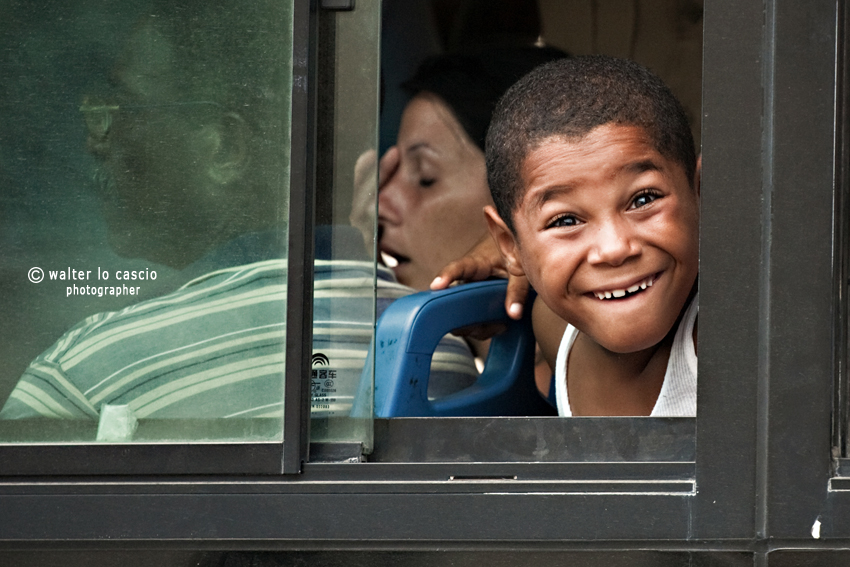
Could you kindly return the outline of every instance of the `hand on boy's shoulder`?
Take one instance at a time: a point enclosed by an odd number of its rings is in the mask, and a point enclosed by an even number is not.
[[[453,283],[481,281],[494,277],[508,279],[508,285],[505,304],[506,311],[510,317],[517,320],[521,318],[523,306],[528,295],[529,285],[527,278],[510,275],[497,245],[488,232],[481,240],[462,257],[450,263],[443,268],[430,285],[431,290],[438,290],[447,288]]]

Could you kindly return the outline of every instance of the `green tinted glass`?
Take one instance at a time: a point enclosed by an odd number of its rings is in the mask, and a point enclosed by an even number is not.
[[[154,0],[132,3],[115,0],[73,0],[59,4],[38,0],[26,3],[4,2],[0,42],[3,88],[0,94],[0,191],[3,254],[0,311],[5,322],[0,349],[0,441],[53,443],[282,440],[287,263],[287,226],[292,68],[292,4],[270,0]]]

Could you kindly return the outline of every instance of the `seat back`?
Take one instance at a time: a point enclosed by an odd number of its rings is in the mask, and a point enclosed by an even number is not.
[[[504,305],[507,282],[502,279],[462,285],[435,292],[422,292],[398,299],[386,309],[378,322],[373,343],[374,362],[370,353],[352,409],[352,417],[366,417],[369,413],[369,398],[372,362],[375,364],[374,413],[376,417],[475,416],[555,415],[555,410],[538,393],[534,380],[535,341],[532,333],[529,307],[522,321],[514,321],[506,316]],[[507,324],[507,330],[492,339],[484,370],[476,382],[466,389],[435,400],[428,400],[427,395],[431,358],[441,338],[452,330],[472,325],[496,322]]]

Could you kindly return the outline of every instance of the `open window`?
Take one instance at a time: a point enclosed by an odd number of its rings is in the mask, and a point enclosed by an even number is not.
[[[400,85],[413,75],[421,60],[437,52],[505,48],[520,44],[550,45],[574,54],[603,53],[638,59],[665,75],[687,107],[697,141],[701,130],[700,109],[702,10],[700,3],[669,3],[644,9],[636,4],[624,12],[613,5],[596,10],[587,9],[591,3],[524,2],[518,1],[494,3],[473,2],[451,3],[441,2],[383,3],[381,145],[383,151],[395,142],[402,112],[411,97]],[[338,388],[339,381],[329,378],[334,365],[327,367],[318,349],[313,384],[319,395],[314,401],[311,437],[315,458],[329,441],[336,442],[334,450],[375,462],[449,462],[456,461],[511,462],[617,461],[694,460],[694,421],[690,419],[650,419],[576,420],[492,418],[463,419],[378,419],[373,439],[358,437],[358,426],[332,410],[326,392]],[[344,145],[339,134],[323,144],[321,127],[319,147],[334,147],[334,167],[319,167],[317,224],[344,224],[349,220],[335,211],[342,209],[353,185],[352,174],[358,161],[369,149],[362,134]],[[334,86],[319,93],[330,101],[319,106],[333,109],[334,122],[359,111],[350,106],[352,88],[344,81],[357,80],[371,85],[361,74],[367,67],[342,65],[348,49],[339,42],[321,44],[339,64],[331,79]],[[348,25],[360,26],[356,8],[353,12],[337,12],[323,24],[339,40]],[[575,438],[598,440],[600,444],[592,449],[578,446]],[[373,131],[367,120],[363,125],[366,142]],[[376,373],[387,371],[377,356]],[[382,287],[380,267],[377,288],[380,299]],[[665,38],[663,44],[676,49],[660,49],[659,37]],[[478,432],[474,437],[464,433],[471,427]],[[320,125],[331,114],[319,115]],[[341,443],[353,442],[344,452]],[[665,441],[645,442],[646,437]],[[335,384],[328,391],[323,384]],[[530,442],[541,434],[539,442]]]

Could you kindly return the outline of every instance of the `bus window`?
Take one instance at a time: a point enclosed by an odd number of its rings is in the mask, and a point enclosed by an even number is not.
[[[77,0],[58,5],[46,1],[7,5],[0,37],[4,86],[0,99],[3,239],[6,260],[2,265],[3,292],[0,304],[3,320],[0,439],[11,442],[136,442],[282,439],[283,376],[286,312],[290,105],[292,78],[292,6],[279,2],[184,1],[116,2]]]
[[[447,116],[458,118],[455,129],[474,143],[476,137],[464,112],[449,98],[451,93],[438,90],[417,71],[423,61],[443,63],[455,55],[522,48],[559,49],[574,55],[601,53],[635,60],[657,72],[683,103],[698,151],[700,135],[701,54],[702,40],[702,3],[697,1],[629,5],[627,9],[587,2],[509,1],[491,3],[474,1],[459,3],[428,1],[400,3],[389,0],[383,3],[381,82],[384,96],[380,114],[381,156],[379,172],[371,171],[370,187],[379,186],[378,220],[379,224],[378,287],[380,312],[381,274],[389,267],[400,284],[418,291],[426,289],[438,269],[415,257],[412,245],[403,250],[402,238],[390,234],[395,231],[392,207],[403,207],[395,196],[402,191],[386,180],[404,168],[403,146],[421,134],[413,129],[412,109],[421,99],[421,94],[436,91]],[[426,248],[446,248],[442,238],[458,243],[464,251],[487,233],[480,205],[461,210],[467,227],[476,227],[478,234],[466,243],[467,234],[455,234],[449,218],[461,205],[439,217],[436,231],[423,230],[419,238]],[[314,400],[312,442],[348,439],[345,435],[325,436],[335,422],[346,432],[345,419],[337,419],[350,405],[347,399],[335,417],[324,393]],[[357,195],[357,166],[374,164],[376,156],[354,143],[360,163],[352,156],[338,178],[344,183],[333,184],[334,198],[348,194],[352,170]],[[412,438],[430,427],[426,424],[406,425],[390,420],[375,430],[382,440],[406,438],[413,445]],[[428,448],[421,451],[407,447],[398,451],[390,447],[381,448],[377,439],[373,459],[392,460],[400,455],[427,460]],[[339,46],[345,23],[356,21],[353,13],[334,14],[337,62],[347,49]],[[323,384],[329,383],[331,367],[324,368],[323,358],[313,369],[313,391],[322,392]],[[692,455],[693,439],[670,444],[671,454]],[[552,373],[549,369],[540,382],[541,393],[549,394]],[[335,112],[343,112],[348,96],[337,95]],[[457,441],[465,437],[448,433],[450,425],[432,425]],[[692,431],[692,423],[669,432],[671,440],[684,431]],[[325,218],[339,221],[342,217],[325,212]],[[422,269],[413,276],[417,262],[432,270]],[[337,200],[322,199],[319,186],[320,202],[338,204]],[[384,372],[377,357],[375,373]],[[450,459],[447,453],[438,451],[440,459]],[[368,224],[365,232],[370,235],[374,225]],[[336,80],[341,83],[343,73],[338,70]],[[422,206],[419,221],[428,212]],[[438,352],[433,361],[446,359]],[[477,150],[483,160],[483,143]],[[459,156],[463,147],[450,152]],[[372,133],[371,124],[363,131]]]

